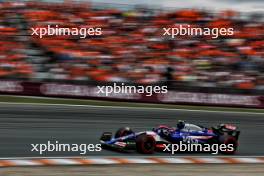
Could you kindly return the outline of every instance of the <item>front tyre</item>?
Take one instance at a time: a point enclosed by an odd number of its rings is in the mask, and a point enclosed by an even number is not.
[[[146,154],[150,154],[154,153],[155,149],[156,143],[155,139],[151,136],[150,135],[142,134],[143,135],[139,135],[136,139],[136,148],[139,153]]]
[[[106,142],[106,141],[110,141],[112,137],[112,133],[110,132],[104,132],[101,137],[100,140]]]

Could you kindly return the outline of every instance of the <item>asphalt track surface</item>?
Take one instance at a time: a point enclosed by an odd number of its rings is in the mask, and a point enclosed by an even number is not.
[[[235,165],[229,164],[230,165],[224,164],[186,164],[158,165],[158,167],[154,167],[150,164],[133,164],[129,165],[113,165],[85,166],[78,166],[40,167],[16,167],[0,168],[0,174],[6,176],[64,176],[114,176],[142,176],[140,175],[149,176],[213,176],[263,176],[264,169],[262,164],[233,164]]]
[[[81,155],[77,152],[49,152],[41,155],[37,152],[31,152],[31,144],[41,143],[47,143],[47,141],[59,141],[60,143],[95,144],[99,142],[99,138],[103,131],[115,131],[120,127],[129,126],[136,131],[149,130],[160,124],[176,125],[178,119],[185,120],[191,123],[197,123],[209,127],[221,123],[231,123],[236,125],[241,129],[240,144],[237,155],[248,156],[264,156],[264,114],[216,112],[193,111],[177,110],[133,108],[94,107],[59,106],[51,105],[20,105],[0,104],[0,158],[11,157],[36,157],[59,156],[115,156],[142,156],[135,152],[127,153],[120,153],[113,151],[103,150],[100,152],[89,152],[85,155]],[[174,157],[186,155],[206,155],[204,154],[184,154],[170,155]],[[167,156],[170,154],[156,153],[150,157],[166,155]]]

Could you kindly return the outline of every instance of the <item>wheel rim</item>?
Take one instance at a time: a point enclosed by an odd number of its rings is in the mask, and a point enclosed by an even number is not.
[[[143,144],[143,148],[147,151],[151,151],[153,147],[153,139],[149,137],[148,137],[144,143]]]

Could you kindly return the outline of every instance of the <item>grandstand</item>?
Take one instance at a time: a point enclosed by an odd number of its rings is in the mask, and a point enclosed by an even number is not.
[[[197,91],[238,92],[254,94],[264,94],[264,29],[263,16],[256,14],[245,14],[235,11],[228,10],[215,12],[198,9],[180,9],[171,11],[155,10],[143,7],[131,10],[97,8],[87,3],[55,3],[29,2],[21,4],[2,3],[0,7],[0,79],[26,80],[43,82],[47,81],[58,82],[72,82],[84,84],[118,82],[123,82],[131,84],[167,84],[172,88]],[[201,27],[207,26],[212,28],[233,27],[236,33],[232,36],[226,36],[216,39],[206,36],[182,36],[172,40],[162,36],[162,28],[172,26],[176,24],[188,24]],[[58,24],[62,27],[101,27],[104,35],[98,36],[90,36],[84,39],[74,36],[46,36],[42,38],[30,35],[31,29],[42,26]]]

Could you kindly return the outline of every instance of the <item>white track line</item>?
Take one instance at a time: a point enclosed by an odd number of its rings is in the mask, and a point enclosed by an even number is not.
[[[75,107],[79,107],[98,108],[102,108],[121,109],[125,109],[144,110],[158,110],[175,111],[194,112],[201,112],[212,113],[216,113],[235,114],[240,114],[259,115],[264,115],[264,113],[260,112],[250,112],[236,111],[232,111],[210,110],[197,110],[187,109],[183,109],[175,108],[177,109],[168,108],[164,108],[158,107],[160,108],[154,107],[135,107],[119,106],[110,106],[92,105],[84,105],[66,104],[59,104],[41,103],[26,103],[8,102],[0,102],[0,104],[9,105],[22,105],[41,106],[56,106]]]

